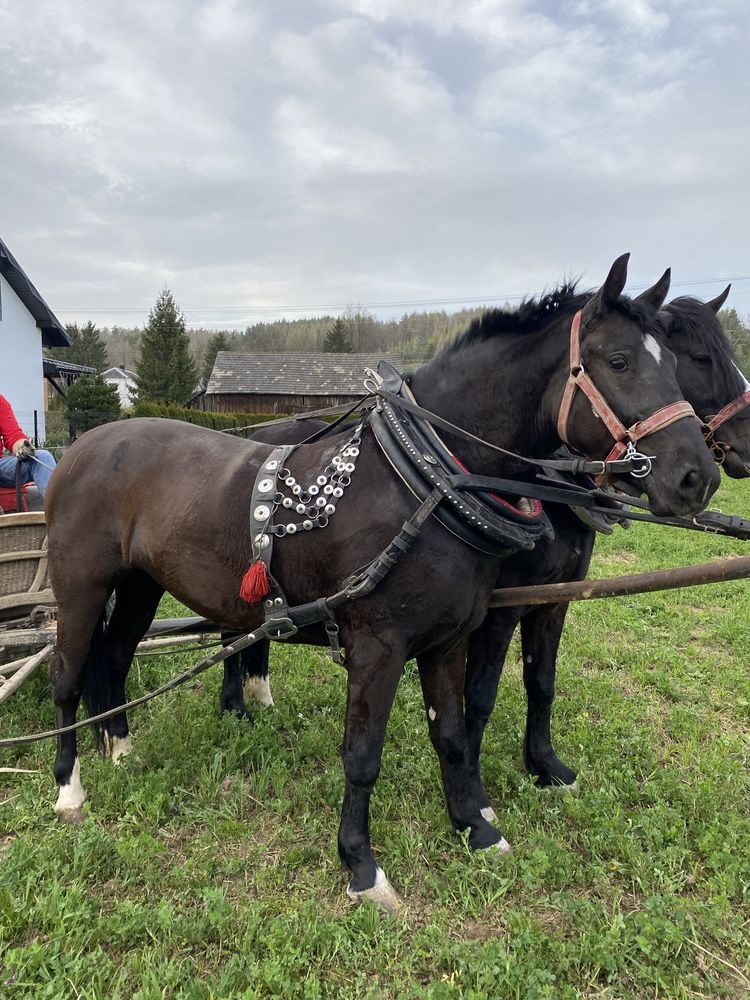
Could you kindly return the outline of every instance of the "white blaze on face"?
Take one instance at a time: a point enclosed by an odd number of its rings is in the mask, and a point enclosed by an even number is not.
[[[743,382],[744,388],[744,392],[750,391],[750,383],[747,378],[739,368],[736,364],[734,366]]]
[[[644,341],[646,350],[653,356],[657,363],[660,363],[662,354],[661,347],[651,334],[644,334]]]

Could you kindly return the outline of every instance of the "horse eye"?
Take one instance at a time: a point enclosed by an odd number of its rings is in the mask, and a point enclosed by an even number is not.
[[[609,360],[610,367],[615,371],[619,372],[627,370],[628,366],[627,359],[622,355],[614,355]]]
[[[711,357],[708,355],[702,354],[693,356],[693,360],[697,365],[702,366],[706,366],[712,363]]]

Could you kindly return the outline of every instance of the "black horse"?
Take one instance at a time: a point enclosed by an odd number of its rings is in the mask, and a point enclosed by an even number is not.
[[[492,608],[470,639],[465,691],[465,715],[473,789],[487,819],[496,817],[480,778],[480,750],[485,728],[495,703],[500,677],[513,633],[520,620],[524,682],[527,698],[527,715],[523,749],[526,768],[537,780],[537,786],[576,791],[576,772],[560,760],[551,742],[551,711],[554,698],[557,654],[569,604]],[[707,304],[689,297],[676,298],[662,311],[667,344],[676,356],[678,380],[686,398],[705,421],[747,391],[747,381],[738,368],[731,347],[716,316],[728,294],[729,288]],[[584,579],[588,572],[596,535],[569,506],[550,505],[546,508],[556,534],[553,541],[540,541],[531,553],[522,552],[502,564],[498,586],[513,587]],[[750,477],[750,408],[743,408],[726,422],[721,429],[723,467],[732,478]]]
[[[202,615],[231,630],[258,629],[262,610],[239,597],[241,579],[254,554],[249,502],[260,467],[269,461],[270,448],[176,422],[144,419],[106,425],[88,432],[68,450],[51,480],[47,500],[50,578],[59,603],[58,638],[52,674],[58,726],[74,722],[84,683],[107,691],[101,707],[125,704],[124,683],[135,650],[165,590]],[[524,305],[517,314],[489,313],[414,375],[410,386],[418,403],[491,442],[530,456],[548,456],[559,444],[558,413],[570,374],[571,325],[580,331],[582,365],[610,407],[628,427],[668,408],[682,417],[648,435],[647,446],[655,461],[642,483],[656,512],[686,514],[700,511],[720,481],[697,420],[684,418],[674,356],[654,347],[659,323],[654,307],[621,297],[627,274],[627,255],[617,260],[597,294],[578,295],[569,288]],[[387,720],[405,661],[417,657],[430,735],[439,758],[449,815],[456,829],[468,829],[471,848],[508,848],[500,832],[484,819],[470,782],[463,704],[467,638],[483,619],[498,575],[499,558],[471,547],[429,516],[410,552],[368,596],[342,604],[336,611],[348,676],[347,718],[342,752],[346,782],[339,834],[339,856],[352,875],[348,891],[394,909],[400,902],[374,858],[369,837],[369,801],[378,773]],[[338,592],[344,579],[388,547],[419,505],[383,455],[368,423],[362,434],[357,469],[329,527],[277,540],[272,569],[292,607]],[[601,459],[611,451],[612,435],[582,393],[575,394],[569,409],[566,438],[580,453]],[[84,799],[74,732],[60,736],[55,771],[60,788],[56,808],[61,819],[77,819]],[[446,435],[446,444],[475,473],[491,476],[514,474],[524,467],[496,451]],[[298,482],[313,482],[337,450],[326,440],[298,448],[288,465]],[[127,720],[119,715],[106,723],[110,741],[127,738]],[[322,629],[314,626],[299,637],[320,644]],[[114,589],[117,604],[105,628],[105,606]]]
[[[492,811],[479,779],[479,752],[485,727],[494,705],[500,674],[515,626],[521,621],[524,669],[528,701],[528,714],[524,748],[524,762],[540,787],[554,786],[575,790],[576,773],[559,760],[550,742],[550,721],[557,653],[568,605],[491,609],[484,623],[471,635],[466,682],[466,723],[475,793],[489,817]],[[677,377],[686,398],[704,420],[721,411],[726,404],[746,392],[747,381],[737,367],[733,352],[716,316],[729,294],[729,288],[707,303],[688,297],[676,298],[660,312],[665,343],[677,359]],[[554,541],[539,541],[531,552],[522,552],[502,562],[497,587],[518,587],[586,578],[596,534],[569,507],[551,504],[546,509],[554,528]],[[246,701],[254,701],[262,705],[273,705],[268,668],[270,642],[261,642],[226,660],[219,708],[249,717]],[[750,475],[750,408],[742,409],[723,424],[720,434],[724,446],[720,452],[724,469],[736,479]],[[325,429],[323,421],[298,419],[260,429],[254,439],[273,444],[295,443]],[[659,283],[642,297],[657,306],[663,285]]]

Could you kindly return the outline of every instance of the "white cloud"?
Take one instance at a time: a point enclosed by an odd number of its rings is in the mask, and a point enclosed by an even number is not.
[[[297,7],[224,0],[131,1],[39,0],[26,6],[0,4],[0,182],[4,217],[2,234],[55,307],[148,305],[165,280],[185,305],[373,301],[533,291],[567,273],[601,273],[621,250],[632,249],[634,279],[652,280],[669,262],[689,278],[723,269],[744,274],[750,141],[743,99],[749,10],[737,0],[652,2],[501,0],[311,0]]]

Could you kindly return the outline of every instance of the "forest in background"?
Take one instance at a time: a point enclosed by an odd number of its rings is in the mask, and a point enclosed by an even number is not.
[[[347,328],[353,351],[361,353],[396,352],[404,357],[406,366],[412,367],[428,359],[445,343],[463,331],[474,317],[480,315],[487,308],[482,306],[450,313],[440,311],[407,313],[397,319],[381,320],[364,311],[352,310],[340,317]],[[274,353],[301,352],[316,353],[322,351],[325,339],[339,317],[328,316],[261,322],[249,326],[243,331],[187,328],[192,353],[199,371],[203,371],[205,352],[210,340],[222,333],[227,346],[222,349],[243,353]],[[106,347],[108,365],[135,369],[139,357],[142,328],[116,327],[99,329]],[[733,344],[741,366],[747,375],[750,370],[750,317],[741,317],[735,309],[724,309],[718,314],[723,326]],[[68,351],[59,355],[75,361]]]
[[[244,331],[187,328],[191,350],[198,366],[202,371],[205,352],[210,340],[221,333],[228,344],[224,349],[241,353],[282,353],[293,352],[316,353],[323,351],[326,336],[340,318],[346,328],[353,352],[362,353],[397,352],[413,364],[429,359],[436,350],[467,327],[472,319],[486,310],[482,306],[451,313],[443,311],[407,313],[396,319],[380,320],[364,310],[349,309],[340,317],[329,315],[311,318],[285,319],[256,323],[246,327]],[[106,345],[109,364],[134,370],[139,356],[142,329],[117,326],[100,330]]]

